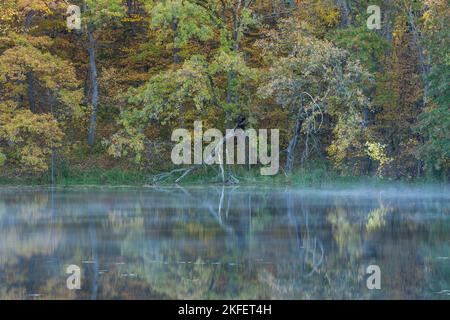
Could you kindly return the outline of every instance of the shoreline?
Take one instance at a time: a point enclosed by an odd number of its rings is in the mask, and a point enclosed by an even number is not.
[[[398,179],[377,176],[355,175],[347,175],[333,170],[324,166],[299,169],[288,175],[282,173],[272,176],[260,176],[258,168],[245,169],[241,167],[234,168],[233,174],[240,182],[236,184],[223,184],[222,179],[213,168],[206,168],[187,176],[181,182],[176,183],[177,175],[172,175],[160,180],[153,179],[162,173],[170,171],[143,171],[112,168],[108,169],[97,167],[86,169],[60,171],[55,174],[55,187],[81,186],[106,187],[150,187],[159,186],[163,187],[172,186],[251,186],[262,187],[266,186],[273,187],[323,187],[368,186],[396,186],[400,185],[409,186],[450,186],[450,182],[444,176],[440,179],[424,176],[418,178]],[[39,176],[16,176],[0,175],[0,187],[13,186],[35,186],[48,187],[52,186],[50,174],[47,172]]]

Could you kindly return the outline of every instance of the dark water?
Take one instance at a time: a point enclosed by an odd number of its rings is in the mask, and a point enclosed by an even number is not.
[[[0,188],[0,299],[174,299],[349,299],[423,298],[450,299],[450,189],[427,190],[394,188],[374,190],[350,189],[313,190],[206,187],[202,188],[133,189],[127,188],[68,188],[64,189]],[[68,290],[66,268],[73,264],[81,268],[81,290]],[[370,265],[379,265],[381,273],[381,289],[368,290],[366,268]]]

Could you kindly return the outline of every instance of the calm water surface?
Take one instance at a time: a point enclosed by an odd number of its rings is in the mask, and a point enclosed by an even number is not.
[[[0,188],[0,299],[309,299],[384,299],[389,298],[450,299],[450,189],[405,189],[401,188],[375,189],[335,189],[238,188],[209,186],[192,188]],[[381,290],[369,290],[366,285],[368,265],[379,265],[381,272]],[[73,264],[81,268],[81,290],[68,290],[66,268]]]

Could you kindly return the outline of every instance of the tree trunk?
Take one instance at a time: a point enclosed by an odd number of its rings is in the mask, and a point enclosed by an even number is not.
[[[288,146],[286,150],[287,152],[287,157],[286,162],[285,171],[289,173],[292,171],[294,163],[295,157],[295,149],[298,143],[300,136],[302,126],[303,122],[303,119],[299,117],[296,121],[296,125],[294,133],[294,135],[290,141]]]
[[[127,11],[127,16],[131,18],[134,13],[134,5],[133,0],[128,0],[126,1]],[[136,29],[135,22],[131,21],[130,23],[131,29],[131,34],[133,37],[136,36]]]
[[[26,73],[27,83],[28,89],[27,87],[28,94],[29,106],[30,110],[32,113],[36,113],[35,95],[34,92],[34,80],[33,73],[34,72],[30,71]]]
[[[175,64],[179,64],[181,61],[181,59],[179,55],[180,49],[177,44],[177,38],[178,22],[176,18],[174,18],[171,24],[171,28],[173,33],[173,60]]]
[[[341,25],[345,27],[349,26],[349,24],[350,10],[348,5],[347,0],[336,0],[337,4],[341,11]]]
[[[294,165],[295,153],[295,149],[298,143],[300,136],[303,123],[304,119],[305,111],[303,105],[303,96],[301,99],[299,111],[296,121],[296,124],[294,134],[286,150],[287,152],[286,164],[285,169],[286,172],[289,173],[292,171]]]
[[[240,21],[238,16],[240,7],[241,5],[241,1],[238,1],[235,8],[234,8],[232,13],[233,19],[233,30],[232,35],[233,47],[230,49],[236,53],[239,49],[239,31]],[[235,71],[232,66],[228,72],[227,77],[227,88],[226,103],[231,104],[232,102],[237,103],[238,97],[235,89],[233,88],[236,75]],[[229,112],[227,112],[227,128],[229,128],[228,125],[231,124],[231,119],[229,119]]]
[[[95,54],[95,40],[92,29],[88,28],[88,33],[89,47],[88,45],[89,60],[90,76],[91,80],[92,94],[91,99],[92,111],[90,119],[90,123],[88,135],[88,145],[93,147],[97,122],[98,102],[99,98],[98,87],[98,82],[96,61]]]
[[[36,12],[34,10],[30,10],[27,14],[25,22],[24,31],[25,34],[28,33],[30,27],[32,23],[32,20]]]
[[[34,90],[34,80],[33,71],[30,70],[26,75],[27,85],[27,90],[29,103],[29,107],[31,112],[34,113],[36,112],[35,97]],[[35,10],[30,10],[32,11],[29,11],[26,17],[24,28],[24,33],[27,34],[32,23],[32,20],[35,14]]]
[[[235,96],[233,88],[233,83],[235,79],[235,74],[234,70],[230,70],[227,74],[227,88],[226,101],[227,105],[229,105],[236,100],[237,97]],[[226,128],[229,129],[232,123],[229,109],[227,109],[226,114]]]

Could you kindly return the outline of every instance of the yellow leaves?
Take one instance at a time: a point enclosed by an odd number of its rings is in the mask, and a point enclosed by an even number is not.
[[[48,4],[52,1],[34,0],[16,0],[16,4],[19,9],[19,10],[24,11],[32,11],[30,10],[38,11],[46,13],[50,13],[50,8],[49,10]]]
[[[31,36],[27,34],[26,35],[14,33],[10,33],[9,32],[8,37],[5,38],[9,40],[9,47],[18,46],[24,46],[26,47],[31,46],[38,49],[46,49],[50,48],[53,44],[53,39],[47,36]]]
[[[18,11],[12,8],[1,8],[3,9],[0,17],[0,20],[7,21],[11,21],[18,15]]]
[[[132,15],[124,17],[121,20],[121,22],[125,23],[129,23],[138,22],[144,21],[144,18],[141,16],[134,14],[132,14]]]
[[[68,108],[69,113],[76,110],[80,105],[82,98],[82,93],[78,90],[79,84],[75,71],[70,62],[65,61],[43,50],[48,45],[52,42],[48,37],[27,37],[11,34],[10,39],[12,46],[8,49],[4,51],[0,57],[0,89],[2,94],[15,101],[17,96],[25,94],[27,87],[26,82],[27,76],[31,71],[33,74],[33,80],[40,89],[42,97],[47,94],[56,96],[60,102]],[[46,103],[46,99],[41,99]]]
[[[118,132],[111,137],[111,141],[104,141],[104,145],[109,145],[108,150],[108,154],[116,158],[127,156],[131,151],[135,156],[136,163],[141,160],[142,154],[145,149],[144,140],[145,138],[143,134],[129,135],[124,132]]]
[[[77,90],[68,90],[63,88],[59,92],[58,96],[59,100],[63,105],[67,106],[69,111],[70,111],[74,118],[74,119],[78,119],[82,117],[81,102],[84,96],[84,95],[81,89]]]
[[[3,162],[9,162],[17,164],[22,172],[42,172],[47,170],[49,157],[51,153],[52,148],[60,147],[63,136],[63,133],[54,119],[50,114],[34,114],[27,110],[10,110],[6,115],[0,118],[0,142],[7,146],[3,148],[1,154],[3,154]]]
[[[365,145],[366,147],[366,151],[368,156],[372,159],[379,162],[378,174],[380,174],[385,165],[392,161],[392,159],[387,156],[385,151],[386,147],[386,146],[378,142],[371,142],[367,141]]]
[[[20,151],[21,162],[35,172],[43,172],[47,170],[47,165],[43,159],[44,158],[45,160],[45,154],[44,150],[38,147],[33,145],[29,146],[28,145],[23,147]]]
[[[425,11],[423,15],[422,14],[422,18],[426,24],[427,23],[428,23],[432,16],[431,12],[429,11]]]
[[[339,22],[341,14],[339,10],[332,1],[326,0],[307,0],[299,2],[297,13],[296,11],[297,18],[302,25],[302,28],[310,32],[315,35],[322,36],[326,33],[328,29],[335,27]]]
[[[339,116],[338,121],[333,131],[335,138],[334,140],[327,149],[327,152],[333,160],[335,167],[342,170],[352,170],[354,174],[359,170],[358,165],[363,157],[365,156],[364,149],[364,144],[365,134],[364,129],[360,124],[362,120],[360,114],[351,109]]]
[[[5,34],[13,29],[13,26],[14,22],[18,20],[20,14],[19,10],[15,7],[13,6],[12,2],[5,1],[7,2],[4,2],[0,3],[0,35],[1,33]]]
[[[62,2],[53,0],[3,0],[0,4],[0,32],[5,33],[12,30],[23,31],[24,22],[27,16],[30,12],[34,13],[38,13],[41,15],[51,15],[57,7],[61,6]]]
[[[314,10],[317,16],[321,18],[326,25],[330,27],[338,23],[340,18],[340,13],[338,9],[327,6],[322,5],[321,6],[319,2],[314,8]]]

